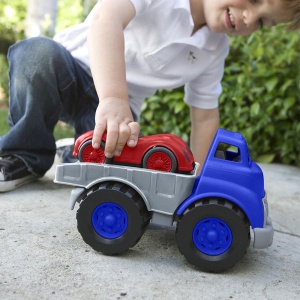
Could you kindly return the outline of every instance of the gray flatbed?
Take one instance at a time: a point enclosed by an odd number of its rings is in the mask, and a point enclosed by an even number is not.
[[[169,226],[173,225],[173,217],[174,213],[178,207],[191,193],[199,166],[197,162],[192,174],[188,175],[175,173],[169,173],[139,168],[106,164],[84,163],[73,163],[69,164],[63,164],[57,166],[54,183],[70,185],[76,187],[71,195],[71,208],[73,209],[76,202],[80,202],[80,196],[83,190],[87,190],[96,184],[107,181],[115,181],[124,183],[135,189],[142,197],[149,211],[153,211],[152,223]]]

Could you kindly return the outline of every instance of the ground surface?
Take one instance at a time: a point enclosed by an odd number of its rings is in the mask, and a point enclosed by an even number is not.
[[[174,231],[150,226],[139,243],[124,255],[115,257],[105,256],[94,251],[84,243],[76,228],[76,209],[72,211],[68,209],[68,199],[72,188],[54,184],[54,166],[43,179],[7,194],[0,194],[0,237],[1,241],[0,262],[0,299],[154,299],[253,299],[292,300],[300,299],[300,237],[299,233],[300,221],[300,169],[286,166],[272,165],[262,165],[265,177],[271,215],[275,231],[273,246],[265,250],[254,250],[250,247],[244,259],[232,269],[222,274],[213,274],[201,272],[188,264],[177,248]]]

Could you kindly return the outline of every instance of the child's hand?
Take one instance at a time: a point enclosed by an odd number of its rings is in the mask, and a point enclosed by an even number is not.
[[[105,149],[105,156],[109,158],[120,155],[122,150],[126,143],[130,147],[135,147],[137,143],[140,129],[138,123],[133,121],[132,114],[127,101],[123,99],[115,98],[114,97],[102,99],[101,100],[97,109],[95,119],[96,125],[94,131],[93,139],[92,143],[94,148],[99,148],[101,143],[101,139],[104,132],[107,131],[107,135]]]

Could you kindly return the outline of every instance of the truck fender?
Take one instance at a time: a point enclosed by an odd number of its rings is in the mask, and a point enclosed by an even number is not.
[[[235,198],[227,194],[221,193],[204,193],[199,195],[192,195],[185,200],[178,208],[176,213],[178,214],[176,215],[182,215],[183,213],[187,208],[189,206],[193,203],[206,198],[218,198],[227,200],[239,206],[239,207],[246,215],[250,223],[252,228],[261,227],[263,227],[264,221],[264,214],[262,210],[262,219],[257,212],[257,214],[256,215],[254,219],[254,214],[249,211],[242,202]]]
[[[70,210],[74,209],[75,203],[80,201],[83,197],[84,195],[84,191],[85,191],[96,185],[100,183],[109,181],[120,182],[125,184],[133,188],[142,198],[146,206],[148,211],[151,211],[151,209],[148,201],[143,191],[134,184],[124,179],[116,177],[105,177],[91,182],[83,188],[79,187],[74,188],[71,193],[70,200]]]
[[[73,210],[76,202],[80,202],[80,201],[83,197],[85,194],[86,189],[81,187],[76,187],[74,188],[73,188],[70,195],[69,206],[70,210]]]

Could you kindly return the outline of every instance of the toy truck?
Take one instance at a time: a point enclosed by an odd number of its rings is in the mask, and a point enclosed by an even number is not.
[[[247,143],[241,134],[222,129],[218,129],[200,174],[196,176],[199,166],[197,162],[191,174],[172,173],[127,166],[81,162],[77,163],[57,165],[55,183],[74,186],[70,198],[70,209],[74,208],[77,201],[80,205],[77,214],[77,221],[78,229],[84,241],[97,251],[111,255],[118,254],[126,251],[137,244],[150,221],[154,224],[176,227],[176,240],[180,251],[190,263],[204,271],[215,272],[220,272],[234,266],[239,260],[243,258],[250,243],[250,226],[254,237],[253,247],[260,249],[268,247],[272,244],[274,231],[268,212],[267,198],[265,193],[263,173],[260,168],[250,157]]]

